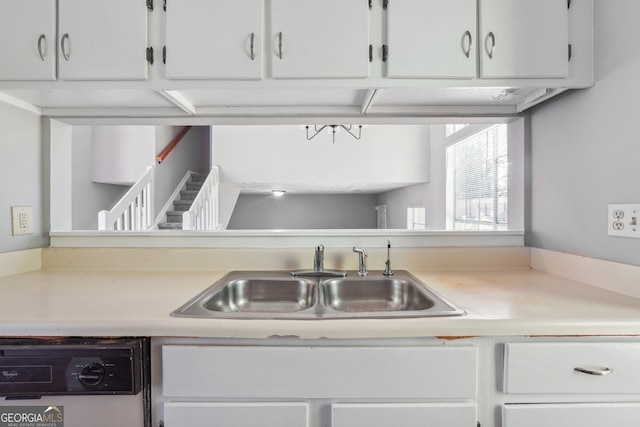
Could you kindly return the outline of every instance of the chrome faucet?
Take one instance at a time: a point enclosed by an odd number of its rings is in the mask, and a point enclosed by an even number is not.
[[[359,259],[359,267],[358,272],[357,274],[362,277],[367,276],[368,273],[366,269],[366,262],[365,260],[367,256],[367,251],[363,248],[353,247],[352,251],[358,253]]]
[[[315,247],[314,257],[313,262],[313,269],[307,269],[291,271],[290,274],[293,276],[306,276],[329,277],[345,277],[347,273],[344,271],[334,270],[328,269],[330,270],[324,270],[324,245],[320,244]]]
[[[314,272],[323,272],[324,270],[324,245],[317,245],[315,248],[314,260],[314,264],[313,268]]]
[[[390,239],[388,239],[387,246],[387,259],[385,263],[385,268],[383,272],[383,275],[389,277],[393,275],[394,274],[391,268],[390,253],[391,247],[391,243]]]

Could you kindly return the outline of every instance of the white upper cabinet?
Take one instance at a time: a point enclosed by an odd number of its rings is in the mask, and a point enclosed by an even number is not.
[[[270,14],[271,76],[275,78],[369,78],[369,10],[367,2],[363,0],[272,0]]]
[[[111,0],[107,1],[93,0],[59,0],[59,40],[58,44],[59,74],[60,79],[79,80],[143,80],[147,78],[148,68],[146,57],[146,50],[148,46],[148,8],[143,0]]]
[[[480,70],[480,78],[561,78],[569,75],[568,22],[568,0],[479,0],[479,8],[481,65]]]
[[[0,16],[0,60],[2,64],[0,68],[0,80],[55,80],[56,37],[55,26],[55,0],[0,0],[1,11]]]
[[[389,2],[387,13],[387,40],[388,44],[387,77],[397,78],[476,78],[477,33],[476,28],[476,0],[393,0]]]
[[[168,3],[166,14],[166,77],[170,79],[239,79],[258,80],[262,78],[263,6],[263,0],[182,0]]]

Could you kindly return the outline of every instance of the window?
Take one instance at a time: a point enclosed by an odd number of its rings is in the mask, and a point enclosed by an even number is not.
[[[446,125],[445,126],[445,133],[446,137],[448,137],[459,131],[469,125],[467,124],[448,124]]]
[[[447,229],[483,231],[508,230],[508,185],[507,126],[502,124],[490,127],[447,147]]]
[[[407,210],[407,229],[412,230],[422,230],[426,229],[425,207],[408,207]]]

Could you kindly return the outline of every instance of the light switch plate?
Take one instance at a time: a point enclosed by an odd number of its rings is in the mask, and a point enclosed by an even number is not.
[[[31,206],[15,206],[11,208],[12,212],[12,235],[16,236],[17,235],[33,234],[33,210]]]
[[[620,237],[625,237],[640,238],[640,204],[608,204],[608,235]]]

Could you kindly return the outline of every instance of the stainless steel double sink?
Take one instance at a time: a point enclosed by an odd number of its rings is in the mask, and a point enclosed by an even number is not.
[[[393,318],[447,316],[458,316],[466,313],[438,295],[425,284],[406,271],[395,271],[393,276],[384,276],[381,271],[372,271],[365,277],[358,276],[355,272],[347,272],[346,277],[324,277],[320,274],[293,278],[289,272],[277,271],[234,271],[225,276],[172,313],[176,317],[256,319],[333,319],[356,318]]]

